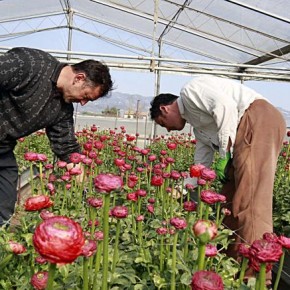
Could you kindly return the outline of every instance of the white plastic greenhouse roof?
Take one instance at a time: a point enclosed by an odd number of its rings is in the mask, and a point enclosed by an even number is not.
[[[154,72],[200,73],[218,74],[240,79],[266,79],[290,81],[290,0],[201,0],[123,0],[108,1],[96,0],[0,0],[0,54],[14,46],[31,46],[47,50],[61,59],[74,62],[84,58],[102,58],[112,67],[123,69],[148,70]]]

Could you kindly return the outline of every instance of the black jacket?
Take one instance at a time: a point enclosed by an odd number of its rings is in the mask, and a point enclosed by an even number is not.
[[[61,63],[49,54],[41,50],[26,48],[13,48],[5,54],[0,57],[0,154],[14,149],[17,139],[28,135],[38,130],[45,128],[53,151],[60,159],[68,162],[70,153],[80,151],[80,147],[75,137],[73,117],[73,105],[65,103],[61,94],[56,87],[57,80],[61,70],[66,65]]]

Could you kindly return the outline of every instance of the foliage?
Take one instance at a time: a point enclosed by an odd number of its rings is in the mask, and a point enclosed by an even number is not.
[[[85,129],[81,132],[77,132],[77,136],[83,147],[84,155],[89,156],[89,148],[92,144],[92,149],[96,154],[92,164],[84,164],[85,178],[80,183],[77,176],[71,176],[68,180],[62,177],[68,174],[66,169],[58,167],[50,151],[46,136],[42,134],[31,135],[19,143],[15,151],[21,172],[32,164],[22,159],[25,152],[35,152],[47,154],[49,163],[53,163],[53,169],[45,170],[43,179],[29,177],[33,195],[42,194],[49,195],[54,204],[50,211],[55,215],[67,216],[78,222],[82,227],[86,237],[95,240],[95,232],[104,230],[104,207],[98,208],[92,207],[88,202],[88,197],[104,200],[106,195],[96,191],[94,187],[94,178],[101,173],[109,173],[122,176],[124,183],[123,189],[107,194],[111,210],[117,204],[128,208],[129,213],[126,218],[118,219],[110,214],[109,221],[109,241],[107,253],[103,252],[104,247],[103,240],[97,240],[97,252],[90,257],[79,256],[73,264],[58,265],[53,284],[53,289],[102,289],[103,265],[104,254],[108,254],[108,289],[186,289],[190,289],[192,275],[198,270],[197,263],[199,256],[199,241],[193,233],[192,228],[196,221],[204,217],[202,213],[196,211],[188,212],[183,209],[184,199],[179,197],[175,188],[183,186],[183,176],[177,179],[165,178],[161,186],[151,185],[151,178],[164,163],[162,170],[169,174],[173,171],[188,173],[195,147],[195,143],[191,136],[173,135],[166,139],[161,136],[153,140],[144,152],[136,146],[136,140],[123,133],[111,131],[95,132]],[[20,201],[10,226],[0,228],[0,242],[3,246],[0,255],[0,289],[31,289],[30,280],[34,273],[49,270],[49,263],[40,264],[35,262],[38,255],[33,246],[32,238],[37,225],[42,222],[41,211],[25,211],[23,205],[25,199]],[[281,234],[289,232],[290,209],[289,194],[289,144],[285,144],[278,163],[274,192],[274,222],[276,231]],[[210,242],[219,248],[218,255],[206,259],[204,268],[218,273],[223,278],[225,289],[251,289],[247,285],[239,283],[236,278],[241,266],[236,261],[226,256],[224,252],[228,245],[231,232],[223,227],[219,220],[218,236]],[[12,254],[7,245],[12,239],[26,246],[26,252],[19,255]],[[187,228],[180,230],[176,229],[169,223],[172,216],[186,220]],[[219,207],[215,205],[208,207],[210,221],[217,221]],[[218,191],[220,184],[217,180],[206,184],[204,188]],[[136,201],[128,196],[142,188],[146,193],[145,197],[139,196]],[[123,159],[128,166],[116,166],[115,159]],[[176,149],[172,150],[168,149],[168,143],[177,143]],[[157,230],[162,227],[166,228],[166,234],[160,235]],[[157,155],[157,160],[149,161],[149,155]],[[173,163],[164,162],[167,157],[173,158]],[[137,175],[137,181],[132,183],[130,178]],[[34,162],[34,166],[39,169],[40,163]],[[54,190],[47,186],[52,182]],[[154,204],[149,202],[150,198],[155,200]],[[172,286],[172,276],[175,282]],[[144,217],[138,221],[137,217]],[[99,147],[101,141],[103,147]]]

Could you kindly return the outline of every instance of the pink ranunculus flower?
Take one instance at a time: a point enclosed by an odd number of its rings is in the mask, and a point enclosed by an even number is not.
[[[214,204],[218,202],[224,202],[226,201],[226,197],[223,195],[217,193],[211,190],[203,190],[201,193],[201,197],[200,195],[201,201],[202,201],[207,204]]]
[[[250,256],[254,259],[261,263],[269,263],[278,262],[280,258],[283,253],[282,250],[282,245],[277,242],[268,241],[264,239],[259,239],[261,240],[255,240],[252,244],[249,251],[250,251]]]
[[[123,185],[123,182],[122,177],[116,175],[110,174],[105,174],[101,173],[94,178],[94,185],[97,191],[104,193],[109,193],[112,191],[120,189]]]
[[[44,154],[37,154],[37,160],[41,162],[46,162],[48,159],[46,155]]]
[[[282,247],[286,249],[290,249],[290,238],[282,235],[280,237],[279,235],[278,241],[282,246]]]
[[[206,185],[206,180],[202,178],[199,178],[197,182],[197,184],[201,186]]]
[[[67,164],[67,162],[59,160],[58,160],[56,164],[58,168],[66,168]]]
[[[178,230],[185,229],[187,227],[187,223],[185,219],[177,217],[174,217],[170,219],[170,224],[176,228],[174,229],[180,229]]]
[[[216,178],[216,174],[214,170],[210,169],[205,167],[205,169],[204,167],[201,171],[201,178],[207,181],[211,181],[210,182],[215,180]]]
[[[206,246],[205,255],[207,257],[214,257],[216,256],[218,251],[217,252],[217,248],[216,245],[211,244],[207,244]]]
[[[75,152],[71,154],[69,158],[72,163],[77,164],[81,162],[83,157],[82,154]]]
[[[18,255],[23,253],[27,251],[27,249],[21,244],[17,242],[13,241],[9,241],[8,244],[8,250],[12,251],[14,254]]]
[[[60,263],[64,264],[71,263],[82,253],[82,248],[85,242],[82,229],[80,225],[76,222],[68,217],[62,216],[55,216],[43,221],[37,226],[33,235],[33,244],[37,252],[42,256],[52,263]]]
[[[132,193],[128,193],[127,196],[127,200],[135,202],[138,201],[138,196],[136,192],[130,192]]]
[[[267,232],[263,234],[262,238],[268,241],[277,242],[278,242],[278,236],[274,233]]]
[[[45,258],[41,256],[37,256],[35,259],[35,263],[42,265],[47,263],[48,262]]]
[[[153,204],[149,204],[148,206],[147,204],[147,211],[152,214],[154,214],[154,205]]]
[[[138,189],[137,191],[136,189],[136,194],[141,197],[146,197],[147,193],[146,190],[142,189]]]
[[[82,254],[80,254],[86,257],[90,257],[96,253],[97,249],[97,243],[93,240],[85,240],[85,243],[82,248]]]
[[[96,231],[94,234],[94,238],[98,241],[102,241],[104,237],[104,235],[103,231]]]
[[[156,229],[156,233],[159,235],[166,235],[168,232],[167,228],[164,227],[160,227]]]
[[[43,220],[50,218],[54,216],[54,213],[49,211],[50,210],[43,209],[42,211],[41,209],[40,216]]]
[[[74,168],[69,169],[69,174],[72,176],[81,175],[82,173],[82,172],[81,168],[77,167],[72,167]]]
[[[125,218],[128,216],[128,208],[125,206],[114,206],[116,207],[112,208],[111,212],[112,216],[116,217],[114,218],[120,218],[118,219]]]
[[[87,199],[87,203],[91,206],[97,208],[101,208],[103,205],[103,199],[94,197],[90,197],[88,198]]]
[[[31,277],[31,278],[30,282],[34,289],[38,290],[42,290],[46,289],[48,278],[48,272],[46,271],[41,271],[36,273]]]
[[[213,221],[207,220],[198,220],[193,226],[193,230],[194,234],[201,242],[205,244],[214,239],[217,235],[217,226]]]
[[[209,271],[202,270],[194,273],[192,278],[191,289],[194,290],[223,290],[224,288],[222,279],[217,273]]]
[[[144,221],[145,218],[144,215],[138,215],[136,218],[137,223],[138,222],[140,222]]]

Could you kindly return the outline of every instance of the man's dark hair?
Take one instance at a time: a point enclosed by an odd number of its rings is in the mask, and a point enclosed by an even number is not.
[[[160,94],[155,97],[151,102],[150,115],[152,120],[154,120],[161,115],[161,113],[160,106],[164,105],[168,105],[173,103],[178,97],[178,96],[168,93],[164,93],[166,94]]]
[[[113,83],[111,79],[111,77],[108,66],[104,64],[101,62],[94,60],[86,60],[76,64],[72,64],[72,68],[75,73],[79,73],[81,72],[85,73],[88,79],[88,84],[94,86],[101,85],[102,89],[101,93],[101,97],[107,95],[109,91],[113,90]]]

